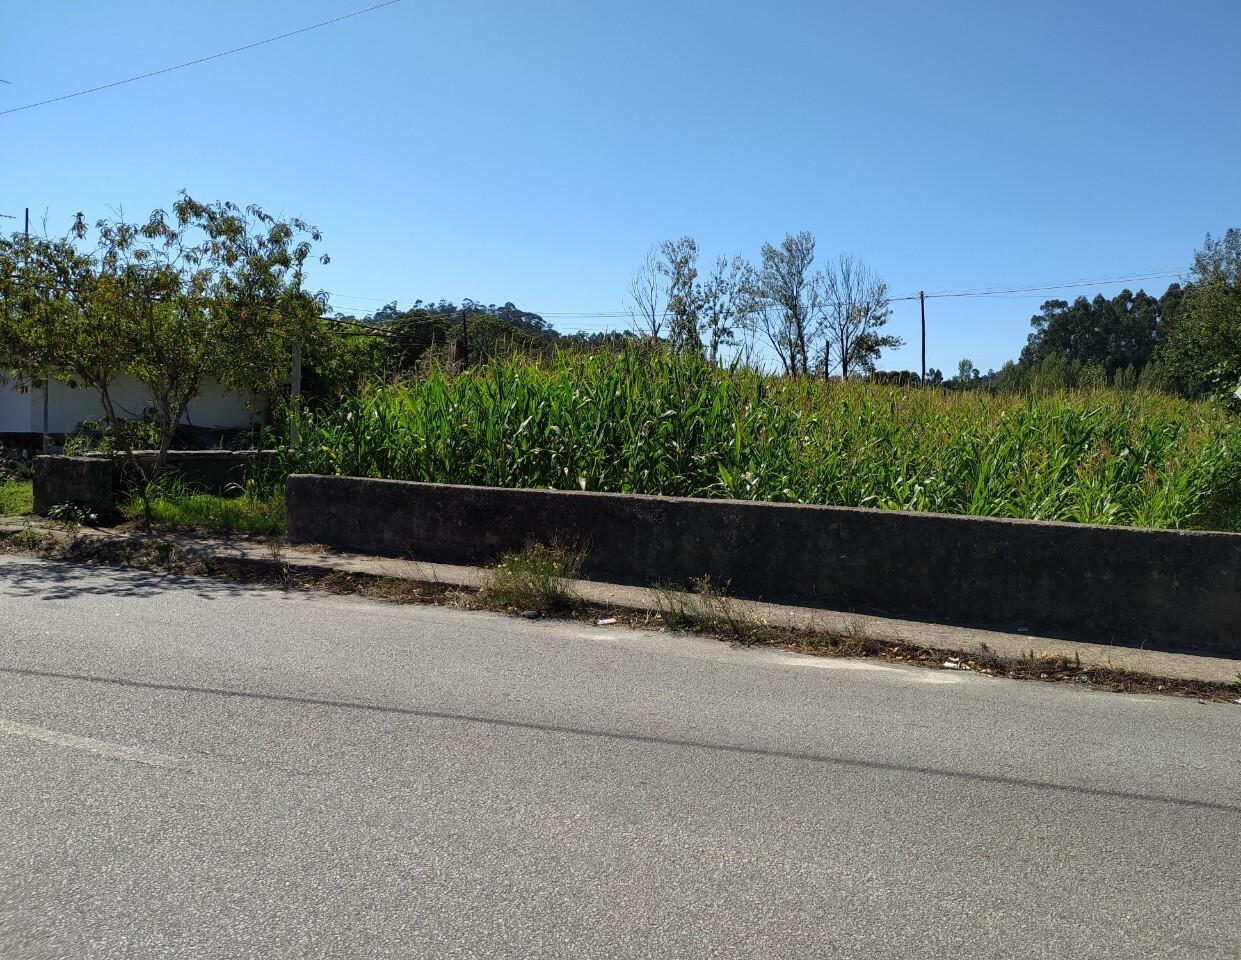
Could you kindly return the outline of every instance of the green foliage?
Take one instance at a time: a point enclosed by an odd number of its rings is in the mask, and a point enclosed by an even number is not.
[[[261,536],[283,533],[285,522],[284,488],[281,484],[252,480],[229,491],[227,495],[211,494],[195,488],[176,476],[163,476],[133,490],[120,506],[120,513],[127,519],[168,526],[189,528],[216,535],[225,535],[237,533]]]
[[[765,377],[745,368],[722,369],[691,353],[625,351],[619,354],[560,354],[545,362],[516,359],[484,365],[458,375],[434,369],[425,378],[370,390],[331,409],[306,415],[288,466],[301,471],[509,487],[538,487],[799,502],[1161,527],[1208,526],[1230,516],[1241,489],[1241,424],[1220,409],[1149,392],[1050,392],[1045,396],[914,390],[871,383]]]
[[[83,504],[72,502],[63,502],[51,506],[48,511],[48,518],[72,529],[84,525],[95,525],[99,519],[97,513],[91,508]]]
[[[305,405],[313,406],[323,403],[333,403],[358,392],[366,386],[386,379],[390,370],[389,345],[384,338],[356,333],[348,326],[326,320],[320,320],[307,329],[302,351],[303,367],[302,391]]]
[[[291,344],[313,332],[323,303],[300,289],[317,230],[297,218],[278,220],[253,205],[244,209],[232,203],[203,204],[183,193],[169,211],[155,210],[144,223],[130,223],[120,217],[96,221],[94,251],[79,247],[91,232],[80,213],[65,238],[53,240],[16,235],[0,241],[0,370],[8,369],[21,384],[39,384],[49,377],[96,390],[116,449],[132,447],[111,393],[112,383],[125,374],[142,382],[151,399],[151,420],[157,432],[160,465],[177,427],[205,381],[210,378],[230,388],[271,395],[281,388],[288,370]]]
[[[1181,288],[1174,283],[1163,296],[1157,299],[1140,290],[1136,294],[1126,290],[1109,299],[1099,295],[1090,300],[1083,296],[1070,303],[1063,300],[1048,300],[1030,322],[1034,328],[1021,355],[1021,364],[1029,369],[1050,357],[1055,356],[1087,366],[1102,368],[1109,382],[1117,370],[1130,366],[1140,369],[1150,361],[1160,341],[1162,332],[1172,320],[1180,303]]]
[[[659,271],[667,280],[668,343],[672,349],[702,352],[701,330],[701,313],[705,305],[705,294],[702,283],[698,279],[699,273],[697,265],[699,251],[697,243],[692,237],[684,236],[676,240],[665,241],[660,247]]]
[[[0,517],[21,516],[29,515],[33,509],[33,483],[28,480],[5,479],[0,476]]]
[[[547,613],[571,608],[574,602],[568,583],[578,576],[585,557],[584,551],[559,544],[546,545],[534,544],[517,553],[505,556],[489,575],[489,579],[480,592],[480,597],[486,602],[509,608]]]
[[[99,420],[84,420],[75,433],[66,436],[63,448],[64,455],[73,456],[93,452],[109,454],[120,453],[127,449],[158,449],[161,441],[159,430],[149,419],[118,419],[111,426]]]
[[[1241,383],[1241,230],[1232,227],[1220,238],[1207,237],[1203,247],[1195,256],[1191,283],[1185,292],[1179,317],[1169,333],[1167,345],[1160,356],[1167,380],[1182,392],[1192,396],[1211,394],[1231,397]]]

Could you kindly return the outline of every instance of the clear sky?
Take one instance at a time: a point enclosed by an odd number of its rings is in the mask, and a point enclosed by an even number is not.
[[[355,310],[418,298],[512,302],[548,316],[560,330],[622,325],[624,321],[554,314],[620,311],[627,280],[651,243],[691,233],[711,260],[718,252],[756,257],[761,243],[804,228],[815,233],[821,258],[853,252],[886,278],[893,294],[1003,287],[1184,269],[1205,234],[1241,225],[1241,4],[1236,1],[1011,3],[561,2],[407,0],[370,14],[195,67],[0,118],[0,213],[31,213],[60,233],[79,209],[93,219],[120,205],[134,218],[171,203],[182,187],[199,199],[252,202],[320,225],[332,262],[313,277],[340,309]],[[369,0],[106,0],[0,0],[0,110],[197,58],[365,7]],[[1044,294],[928,300],[928,363],[951,373],[966,354],[984,371],[1017,354]],[[918,304],[900,302],[889,328],[910,342],[881,365],[917,369]],[[1160,293],[1169,280],[1155,279],[1139,285]]]

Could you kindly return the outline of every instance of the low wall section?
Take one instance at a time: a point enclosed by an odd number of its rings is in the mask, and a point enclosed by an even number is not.
[[[485,564],[531,543],[572,542],[586,548],[585,577],[631,584],[686,583],[705,574],[737,596],[768,601],[1129,645],[1147,644],[1217,656],[1241,657],[1241,534],[1151,530],[834,507],[560,491],[499,489],[295,474],[287,482],[289,542],[320,543],[342,549],[452,563]]]
[[[44,516],[50,507],[63,502],[75,502],[90,506],[100,513],[111,512],[122,479],[133,471],[129,463],[98,454],[81,456],[37,456],[35,460],[34,483],[34,511]],[[278,463],[274,451],[178,450],[167,453],[164,472],[178,474],[190,485],[208,492],[223,493],[233,484],[244,482],[248,477],[274,469]],[[152,470],[157,458],[156,451],[135,451],[134,458],[138,467],[146,473]]]

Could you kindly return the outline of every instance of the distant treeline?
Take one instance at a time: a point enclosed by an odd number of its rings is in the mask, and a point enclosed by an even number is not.
[[[1241,230],[1232,228],[1219,238],[1207,237],[1202,249],[1196,252],[1188,283],[1173,283],[1159,296],[1125,290],[1115,296],[1046,301],[1031,321],[1032,330],[1018,360],[1005,363],[1000,370],[980,374],[969,359],[963,359],[947,385],[958,388],[985,388],[1001,392],[1113,386],[1120,389],[1153,388],[1191,397],[1235,391],[1241,381]]]
[[[1043,391],[1079,388],[1158,389],[1189,397],[1231,393],[1241,381],[1241,230],[1233,228],[1217,239],[1210,236],[1196,253],[1187,284],[1173,283],[1159,296],[1127,289],[1116,295],[1047,300],[1030,322],[1033,328],[1019,357],[996,370],[981,373],[968,358],[961,360],[953,376],[933,368],[927,371],[927,385],[1006,392]],[[637,312],[635,330],[562,335],[543,317],[506,301],[503,305],[419,300],[403,311],[393,302],[365,318],[344,318],[384,330],[383,344],[371,344],[372,362],[391,374],[414,372],[430,363],[470,363],[559,349],[614,349],[633,345],[682,349],[686,340],[702,352],[705,338],[673,337],[677,324],[664,325],[664,318],[676,314],[665,309],[654,322]],[[896,385],[921,384],[919,372],[874,370],[879,348],[865,355],[854,346],[836,353],[860,357],[851,372]],[[822,373],[822,364],[805,363],[800,367],[783,364],[785,373]],[[658,265],[648,268],[650,290],[656,290]],[[882,346],[896,344],[895,338],[884,338]],[[721,337],[712,338],[712,356]],[[743,358],[754,363],[754,355],[748,351]]]

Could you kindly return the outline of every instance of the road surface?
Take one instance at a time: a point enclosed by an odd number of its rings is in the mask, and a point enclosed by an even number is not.
[[[844,660],[817,659],[663,634],[251,589],[226,583],[0,558],[0,958],[543,957],[586,958],[1231,958],[1241,957],[1241,706],[1121,695]]]

